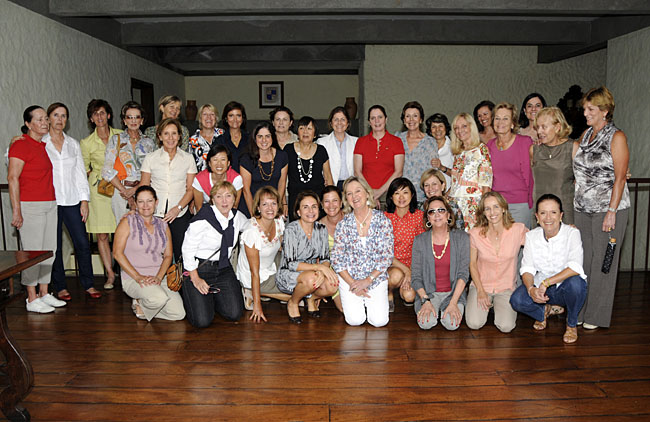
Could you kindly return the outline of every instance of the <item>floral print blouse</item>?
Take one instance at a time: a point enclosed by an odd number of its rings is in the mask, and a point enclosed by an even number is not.
[[[210,150],[212,144],[213,146],[217,137],[223,134],[223,129],[217,128],[215,126],[213,135],[210,144],[201,136],[199,128],[194,135],[189,138],[188,152],[194,157],[197,167],[198,172],[199,172],[208,168],[206,161],[208,153]]]
[[[452,181],[450,195],[456,199],[468,196],[482,196],[481,187],[487,187],[491,188],[493,176],[490,155],[486,144],[481,144],[477,147],[467,151],[463,151],[455,157],[454,166],[452,172]]]
[[[392,225],[386,216],[380,210],[373,210],[367,237],[365,243],[359,236],[353,211],[347,214],[336,226],[334,246],[331,252],[331,265],[335,272],[347,271],[353,279],[360,280],[368,277],[372,271],[379,270],[380,274],[367,289],[371,290],[382,282],[387,282],[387,270],[392,263],[394,252],[394,241]]]
[[[416,236],[424,232],[423,211],[417,208],[414,213],[407,212],[404,217],[400,217],[395,213],[385,213],[386,217],[391,221],[393,227],[394,237],[394,257],[409,268],[411,267],[413,241]]]

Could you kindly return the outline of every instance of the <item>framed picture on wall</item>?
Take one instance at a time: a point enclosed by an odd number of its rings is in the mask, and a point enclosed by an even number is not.
[[[284,105],[283,82],[281,81],[259,81],[259,108],[272,108]]]

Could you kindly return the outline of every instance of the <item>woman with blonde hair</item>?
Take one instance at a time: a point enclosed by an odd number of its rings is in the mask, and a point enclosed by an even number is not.
[[[179,119],[182,103],[180,97],[173,95],[166,95],[161,97],[158,103],[158,108],[160,112],[160,121],[167,119]],[[179,142],[179,146],[183,151],[187,151],[188,148],[189,132],[186,127],[181,125],[181,132],[180,134],[181,138]],[[145,137],[156,140],[156,132],[158,125],[154,125],[146,129],[144,133]]]
[[[494,308],[494,324],[502,332],[507,333],[515,329],[517,314],[509,304],[510,298],[516,287],[517,276],[516,271],[519,252],[525,241],[525,235],[528,230],[522,223],[516,223],[509,212],[508,204],[504,197],[497,192],[486,192],[479,202],[477,225],[469,231],[470,241],[470,270],[472,281],[470,285],[466,309],[466,323],[470,329],[480,329],[486,324],[489,308]]]
[[[218,136],[223,135],[223,129],[216,127],[218,119],[218,113],[216,107],[211,104],[204,104],[198,109],[199,124],[199,128],[189,140],[188,152],[192,154],[195,160],[197,167],[197,171],[201,172],[209,167],[206,160],[211,147]]]
[[[573,204],[575,189],[575,179],[573,171],[573,155],[577,150],[579,142],[570,140],[568,137],[572,130],[571,126],[567,122],[561,110],[556,107],[546,107],[537,113],[534,123],[537,133],[539,143],[530,147],[530,154],[534,179],[534,191],[533,196],[535,201],[545,193],[555,193],[561,200],[564,205],[563,221],[568,224],[574,224]]]
[[[518,124],[516,119],[517,113],[515,106],[509,103],[503,102],[495,105],[493,125],[497,137],[487,142],[487,147],[490,153],[493,173],[493,179],[492,190],[500,192],[508,202],[511,213],[515,221],[524,223],[528,228],[531,224],[531,210],[533,206],[533,175],[530,162],[530,148],[533,143],[532,139],[528,136],[517,134]]]
[[[472,228],[476,223],[476,216],[479,201],[483,193],[491,190],[493,177],[491,159],[487,146],[481,143],[477,126],[473,118],[467,113],[460,113],[452,120],[452,151],[455,156],[451,185],[448,195],[456,200],[462,212],[465,222],[465,230]]]
[[[446,198],[455,217],[456,228],[463,230],[465,225],[462,213],[456,201],[452,198],[446,197],[447,187],[447,178],[443,171],[432,168],[423,173],[420,179],[420,186],[425,195],[424,201],[422,203],[422,207],[424,207],[424,202],[433,196],[442,196]]]

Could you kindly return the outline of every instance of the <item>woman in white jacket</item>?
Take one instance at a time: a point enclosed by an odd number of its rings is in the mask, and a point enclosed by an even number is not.
[[[320,138],[317,143],[325,147],[329,156],[329,163],[333,181],[342,190],[343,183],[347,178],[354,175],[353,163],[354,149],[358,138],[350,135],[346,132],[350,126],[350,118],[345,108],[341,106],[337,106],[331,111],[328,119],[330,128],[334,131]]]

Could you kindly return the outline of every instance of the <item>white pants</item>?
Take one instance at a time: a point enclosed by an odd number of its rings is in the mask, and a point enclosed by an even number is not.
[[[151,321],[154,317],[171,321],[182,320],[185,316],[185,312],[182,299],[178,292],[174,292],[168,289],[166,277],[162,280],[161,285],[149,285],[141,286],[134,280],[122,271],[122,286],[125,293],[132,298],[138,300],[141,308],[147,320]]]
[[[346,321],[349,325],[356,326],[363,324],[366,320],[372,325],[376,327],[381,327],[387,324],[389,320],[388,285],[387,281],[381,283],[368,292],[369,298],[356,295],[349,290],[349,285],[339,276],[339,287],[344,316]]]

